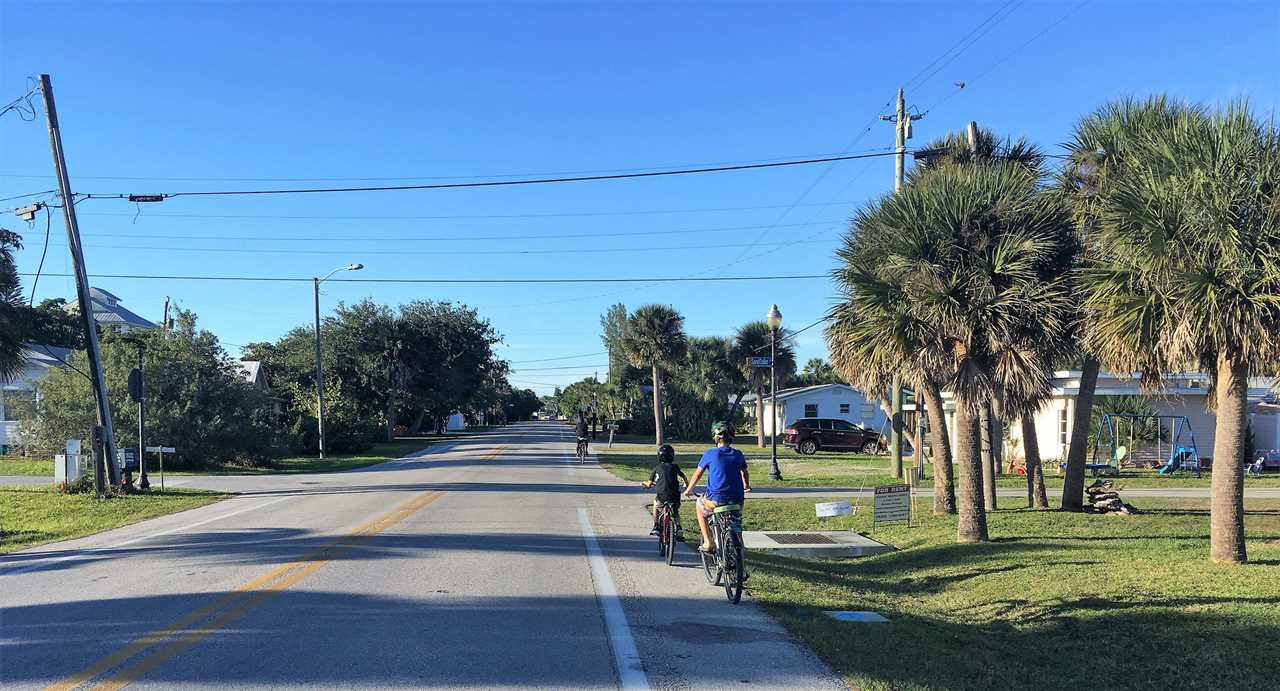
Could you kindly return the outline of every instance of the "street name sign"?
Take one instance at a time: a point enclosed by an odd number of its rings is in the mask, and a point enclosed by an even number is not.
[[[766,357],[753,356],[751,359],[752,368],[768,368],[773,366],[773,359],[770,357],[764,356]]]

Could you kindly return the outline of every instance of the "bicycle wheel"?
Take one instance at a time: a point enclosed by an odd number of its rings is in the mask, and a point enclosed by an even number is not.
[[[658,551],[659,555],[665,555],[666,551],[666,543],[668,538],[666,517],[660,508],[658,516]]]
[[[666,563],[670,565],[674,562],[675,546],[676,542],[675,538],[676,530],[674,519],[669,510],[668,510],[664,518],[664,525],[663,532],[666,537],[665,550]]]
[[[713,546],[713,551],[710,553],[699,550],[699,554],[702,560],[703,568],[707,581],[713,585],[719,585],[721,578],[721,571],[718,556],[718,551]],[[713,535],[713,545],[716,544],[714,533]]]
[[[721,549],[721,561],[724,573],[722,580],[727,599],[733,604],[739,604],[742,595],[744,569],[742,561],[742,551],[740,538],[736,533],[730,532],[723,542]]]

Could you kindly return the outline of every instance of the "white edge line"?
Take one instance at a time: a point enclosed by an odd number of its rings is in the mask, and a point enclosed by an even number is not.
[[[647,678],[622,606],[621,600],[609,573],[607,565],[591,525],[587,509],[579,508],[578,513],[597,598],[604,616],[606,632],[622,689],[650,689]]]
[[[28,566],[0,572],[0,577],[13,576],[39,570],[66,561],[84,558],[102,552],[107,552],[139,542],[187,530],[244,513],[260,509],[295,497],[286,496],[206,519],[201,521],[172,528],[151,534],[126,540],[110,546],[93,548],[88,549],[75,553],[47,559]]]

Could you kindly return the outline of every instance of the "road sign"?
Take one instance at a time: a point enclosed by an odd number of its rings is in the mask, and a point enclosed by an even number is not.
[[[754,356],[751,359],[752,368],[768,368],[773,366],[773,358],[766,356],[762,357]]]
[[[146,452],[153,453],[175,453],[177,448],[171,447],[149,446],[145,448]]]
[[[144,395],[144,376],[140,369],[135,367],[130,372],[127,384],[128,392],[131,399],[135,402],[142,402]]]
[[[833,517],[848,514],[852,512],[852,507],[850,501],[837,501],[839,502],[819,503],[815,504],[816,517]]]
[[[880,522],[895,521],[907,521],[910,526],[910,486],[905,484],[875,487],[873,525]]]

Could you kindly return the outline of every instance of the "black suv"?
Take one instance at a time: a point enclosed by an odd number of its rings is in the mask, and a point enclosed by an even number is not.
[[[802,454],[812,454],[819,450],[842,451],[859,451],[869,454],[877,454],[883,446],[881,435],[877,432],[840,419],[814,418],[803,418],[796,421],[784,431],[784,445]]]

